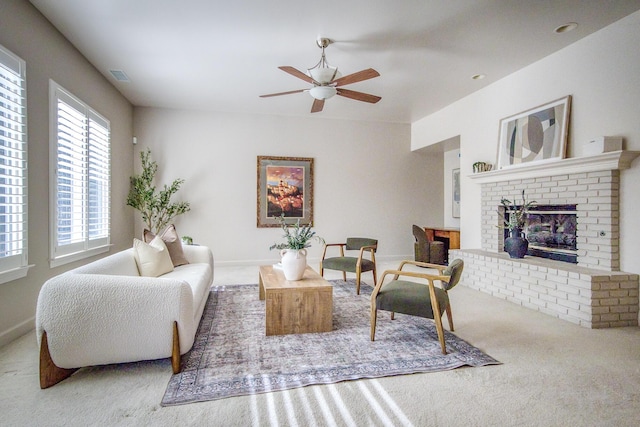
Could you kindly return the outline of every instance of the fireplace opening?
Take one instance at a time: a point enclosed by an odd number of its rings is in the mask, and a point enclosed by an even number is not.
[[[527,255],[545,258],[577,264],[577,224],[576,205],[539,205],[529,210],[523,231],[529,243]],[[508,220],[509,211],[504,211],[504,217]],[[504,238],[509,237],[509,231],[505,229]]]

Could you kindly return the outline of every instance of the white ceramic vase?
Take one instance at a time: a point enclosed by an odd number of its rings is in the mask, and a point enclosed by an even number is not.
[[[281,257],[281,261],[283,268],[283,272],[286,280],[293,281],[301,280],[307,265],[307,261],[306,259],[307,253],[306,249],[282,249],[280,253]]]

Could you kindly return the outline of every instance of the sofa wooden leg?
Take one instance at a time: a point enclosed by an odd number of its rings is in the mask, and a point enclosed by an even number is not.
[[[179,337],[178,326],[177,321],[174,321],[173,326],[173,333],[172,354],[171,358],[173,374],[176,374],[180,372],[180,358],[181,360],[180,349]]]
[[[58,383],[72,375],[78,368],[67,369],[56,366],[51,357],[48,346],[47,336],[46,332],[43,332],[40,350],[40,364],[39,368],[40,374],[40,385],[41,389],[48,388]]]

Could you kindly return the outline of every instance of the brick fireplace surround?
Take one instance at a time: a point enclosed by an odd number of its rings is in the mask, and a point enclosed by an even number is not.
[[[565,159],[551,163],[543,163],[474,174],[469,177],[481,185],[482,249],[451,250],[449,259],[460,258],[464,260],[465,266],[461,283],[467,286],[531,309],[590,328],[602,328],[638,325],[639,293],[639,275],[620,272],[619,239],[619,196],[620,170],[628,168],[640,152],[619,151],[586,157]],[[522,259],[511,259],[503,250],[501,223],[498,207],[502,197],[519,200],[523,188],[528,200],[536,200],[539,205],[577,205],[577,232],[578,264],[528,256]]]

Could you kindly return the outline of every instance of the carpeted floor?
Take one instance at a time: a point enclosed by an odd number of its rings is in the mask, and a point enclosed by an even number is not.
[[[481,366],[500,363],[446,330],[447,354],[443,356],[433,321],[412,316],[397,315],[393,322],[388,313],[380,312],[375,343],[370,341],[370,294],[373,288],[363,283],[360,296],[355,294],[355,280],[331,280],[334,287],[333,332],[265,336],[265,302],[258,299],[258,285],[230,286],[219,286],[212,289],[192,350],[183,357],[181,373],[172,376],[162,402],[164,406],[219,399],[229,397],[284,390],[315,384],[328,384],[349,380],[448,370],[464,366]]]
[[[483,368],[463,368],[446,371],[351,381],[182,405],[162,407],[160,403],[172,375],[170,359],[83,368],[69,378],[46,390],[39,389],[37,341],[33,331],[0,348],[0,425],[5,426],[227,426],[232,427],[319,426],[412,426],[416,427],[467,426],[543,427],[554,426],[596,426],[637,427],[640,416],[640,327],[590,330],[473,290],[461,284],[450,292],[457,335],[501,361],[502,365]],[[215,286],[257,283],[258,266],[234,266],[216,265]],[[398,261],[379,260],[378,271],[398,267]],[[327,271],[327,279],[341,279],[341,272]]]

